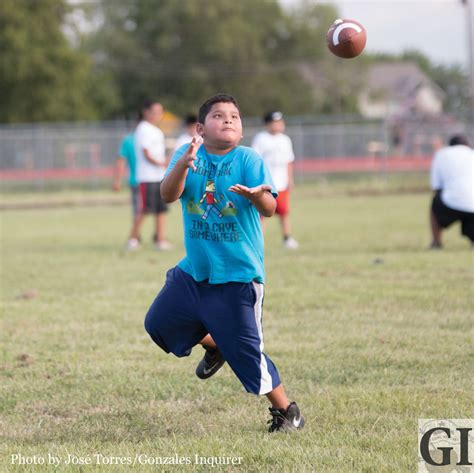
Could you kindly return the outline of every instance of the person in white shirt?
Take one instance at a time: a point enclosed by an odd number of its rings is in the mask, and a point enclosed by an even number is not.
[[[461,234],[469,238],[474,248],[474,150],[469,145],[467,138],[462,135],[454,135],[449,142],[449,146],[442,148],[435,153],[431,168],[431,187],[434,192],[431,208],[430,217],[432,236],[432,242],[429,248],[436,249],[442,248],[441,231],[457,221],[461,221]]]
[[[161,104],[147,99],[143,105],[141,113],[142,119],[135,130],[134,139],[136,162],[136,177],[139,184],[140,206],[139,211],[135,219],[127,246],[129,250],[139,249],[139,234],[145,215],[151,213],[155,215],[155,233],[154,237],[156,248],[160,250],[167,250],[171,248],[171,244],[165,238],[165,214],[168,209],[160,194],[160,186],[166,170],[166,156],[164,135],[158,126],[163,114],[163,108]]]
[[[278,192],[276,212],[280,218],[284,247],[291,249],[297,249],[299,245],[297,241],[289,235],[291,230],[289,217],[290,203],[290,193],[294,185],[293,174],[293,163],[295,159],[291,139],[284,132],[286,127],[283,115],[280,111],[273,111],[265,114],[263,118],[266,129],[258,133],[254,138],[251,145],[263,158],[269,169],[276,188]],[[261,224],[264,226],[264,219]]]
[[[193,136],[196,135],[197,121],[198,123],[197,116],[193,114],[189,114],[184,120],[184,132],[176,139],[175,146],[175,152],[182,146],[191,142]]]

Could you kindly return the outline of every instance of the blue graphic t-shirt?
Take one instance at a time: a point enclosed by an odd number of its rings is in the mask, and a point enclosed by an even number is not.
[[[273,196],[277,196],[270,174],[261,157],[251,148],[239,146],[223,156],[209,154],[201,144],[195,162],[196,170],[189,169],[181,199],[186,257],[177,264],[181,269],[189,274],[197,281],[209,280],[213,284],[232,282],[249,282],[253,280],[263,283],[265,278],[264,261],[264,245],[259,213],[249,200],[228,190],[233,184],[241,184],[250,188],[263,184],[271,185]],[[177,150],[166,172],[166,176],[188,147],[188,143]]]
[[[124,157],[127,161],[129,172],[129,177],[128,182],[130,187],[136,187],[138,184],[136,177],[136,159],[134,147],[134,133],[129,133],[131,134],[126,135],[122,141],[119,152],[119,156]]]

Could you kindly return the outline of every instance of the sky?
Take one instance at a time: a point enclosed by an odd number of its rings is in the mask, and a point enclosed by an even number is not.
[[[467,70],[469,62],[469,47],[467,19],[468,13],[468,8],[462,5],[461,0],[329,0],[325,1],[315,0],[309,0],[319,4],[326,3],[334,3],[338,8],[342,18],[355,19],[365,26],[367,33],[367,42],[366,51],[371,52],[379,52],[400,53],[408,49],[415,49],[425,54],[435,64],[451,65],[458,64]],[[279,0],[286,6],[295,7],[300,0]]]

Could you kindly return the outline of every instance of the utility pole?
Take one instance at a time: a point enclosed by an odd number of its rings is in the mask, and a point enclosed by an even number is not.
[[[473,4],[474,0],[460,0],[466,9],[467,25],[468,56],[469,83],[470,93],[470,104],[471,108],[470,112],[474,117],[474,29],[474,8]]]

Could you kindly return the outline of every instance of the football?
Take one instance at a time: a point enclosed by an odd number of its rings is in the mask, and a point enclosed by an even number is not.
[[[349,19],[337,19],[331,26],[328,31],[326,37],[329,50],[338,57],[345,58],[353,58],[361,54],[365,47],[367,37],[365,29],[359,22]]]

